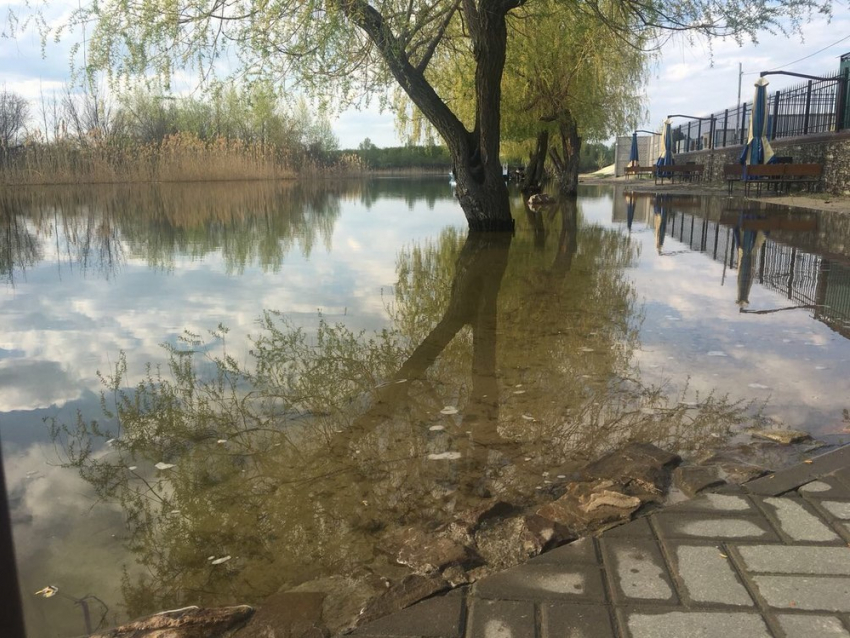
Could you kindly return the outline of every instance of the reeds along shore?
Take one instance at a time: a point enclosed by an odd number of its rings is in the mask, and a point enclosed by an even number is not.
[[[210,140],[203,140],[191,133],[179,133],[165,137],[161,142],[140,143],[130,140],[101,141],[95,138],[84,143],[66,140],[46,144],[31,143],[12,149],[0,148],[0,184],[9,185],[82,184],[93,183],[210,181],[295,178],[299,175],[362,171],[360,159],[355,155],[317,156],[303,149],[294,151],[275,145],[217,137]]]

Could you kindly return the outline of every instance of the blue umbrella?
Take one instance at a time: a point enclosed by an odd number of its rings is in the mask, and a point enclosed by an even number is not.
[[[766,240],[765,232],[744,227],[745,216],[742,215],[733,231],[733,238],[737,247],[738,261],[737,292],[736,304],[743,310],[749,305],[749,295],[752,287],[757,254]]]
[[[767,164],[773,161],[774,153],[768,140],[767,95],[767,89],[768,81],[761,77],[755,83],[756,88],[749,125],[748,140],[740,158],[740,163],[746,166],[748,165]]]
[[[656,163],[658,167],[674,164],[673,153],[672,121],[668,118],[666,118],[662,130],[661,149],[661,153]]]
[[[634,193],[626,193],[625,197],[626,199],[627,227],[630,233],[632,228],[635,213],[636,203],[636,199]]]
[[[639,158],[638,147],[637,132],[634,132],[632,138],[629,160],[629,166],[639,166]]]

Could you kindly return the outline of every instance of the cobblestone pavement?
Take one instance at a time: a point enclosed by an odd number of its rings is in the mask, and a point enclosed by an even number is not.
[[[353,631],[360,638],[600,638],[701,637],[850,638],[850,449],[850,445],[808,462],[740,486],[709,493],[541,555],[523,565],[489,576],[466,588],[425,601]]]

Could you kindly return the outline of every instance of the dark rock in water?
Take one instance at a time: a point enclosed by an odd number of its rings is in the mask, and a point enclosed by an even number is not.
[[[523,562],[543,551],[541,541],[534,532],[529,531],[525,517],[518,516],[505,519],[492,520],[482,524],[475,534],[476,547],[486,564],[486,570],[477,574],[479,578],[487,573],[500,570]]]
[[[398,548],[396,559],[399,563],[407,565],[416,572],[425,574],[455,565],[470,567],[481,563],[481,558],[474,550],[445,536],[412,527],[403,530],[390,542]]]
[[[673,476],[674,483],[678,489],[691,498],[703,490],[713,487],[723,485],[727,482],[721,477],[721,471],[719,467],[715,466],[680,466],[674,471]]]
[[[670,471],[682,460],[678,455],[663,450],[649,443],[630,443],[619,450],[608,454],[586,466],[581,473],[586,480],[595,479],[608,479],[623,485],[625,494],[634,495],[641,493],[664,493],[669,482]]]
[[[188,607],[176,610],[162,612],[133,621],[102,633],[93,634],[90,638],[223,638],[234,635],[235,631],[242,627],[254,613],[254,608],[245,605],[231,607],[211,608]]]
[[[738,485],[765,475],[769,473],[769,470],[760,466],[740,463],[723,463],[718,466],[723,473],[727,482]]]
[[[259,610],[245,627],[238,634],[238,638],[327,638],[331,633],[323,626],[322,613],[325,594],[317,592],[279,592],[267,598]]]
[[[288,591],[287,593],[304,592],[319,593],[324,596],[322,603],[322,624],[329,629],[331,635],[336,635],[343,630],[352,626],[359,614],[366,604],[377,595],[383,594],[386,588],[378,589],[364,580],[352,577],[340,576],[333,576],[315,579],[302,584]]]
[[[439,574],[432,574],[427,576],[412,574],[387,590],[385,594],[369,602],[356,621],[358,626],[372,621],[405,608],[423,599],[446,590],[450,588],[450,584]]]
[[[502,518],[510,515],[515,512],[516,508],[510,503],[496,499],[490,499],[470,509],[458,512],[456,515],[456,522],[466,527],[468,531],[474,531],[483,521],[495,518]]]

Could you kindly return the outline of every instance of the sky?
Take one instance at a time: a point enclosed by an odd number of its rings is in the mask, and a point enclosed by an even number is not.
[[[741,101],[752,100],[753,84],[762,70],[784,70],[813,75],[822,75],[838,70],[840,55],[850,52],[850,0],[834,0],[832,21],[819,17],[804,26],[802,34],[782,35],[760,34],[759,43],[740,46],[733,41],[703,40],[692,42],[678,38],[666,43],[653,70],[646,91],[648,114],[641,127],[657,131],[666,115],[674,113],[703,116],[737,104],[739,78],[741,82]],[[62,89],[69,76],[70,39],[47,46],[46,57],[42,57],[38,38],[31,32],[25,32],[14,39],[0,38],[0,86],[34,100],[44,93]],[[344,111],[332,124],[341,148],[355,148],[367,137],[379,147],[402,145],[395,131],[394,118],[390,112],[381,113],[373,100],[370,109]],[[771,75],[768,91],[775,90],[804,81],[798,78]],[[5,31],[5,8],[17,6],[19,0],[0,0],[0,31]],[[739,63],[744,74],[739,76]]]

